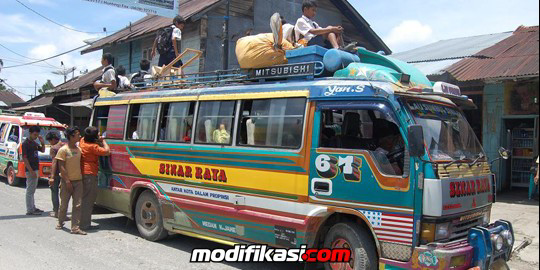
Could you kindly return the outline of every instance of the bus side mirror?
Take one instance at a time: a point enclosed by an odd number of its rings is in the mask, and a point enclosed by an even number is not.
[[[411,157],[415,157],[419,158],[424,156],[425,152],[423,127],[419,125],[413,125],[408,128],[408,132],[409,152]]]

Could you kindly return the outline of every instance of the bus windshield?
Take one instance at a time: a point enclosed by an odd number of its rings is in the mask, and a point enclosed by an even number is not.
[[[40,126],[41,131],[40,132],[40,136],[41,136],[45,139],[47,134],[50,132],[54,132],[57,133],[57,134],[61,140],[62,141],[66,141],[66,137],[63,128],[51,127]],[[29,138],[29,126],[24,126],[26,127],[23,127],[23,142],[28,136]],[[49,142],[45,141],[46,144],[49,144],[47,143]]]
[[[409,101],[408,104],[416,123],[422,126],[424,131],[424,137],[428,152],[433,161],[452,161],[456,160],[460,161],[481,159],[486,156],[481,145],[472,129],[464,116],[458,109],[447,106],[419,101]]]

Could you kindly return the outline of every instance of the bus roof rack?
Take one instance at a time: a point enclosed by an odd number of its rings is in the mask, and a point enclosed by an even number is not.
[[[285,80],[313,80],[314,78],[322,75],[324,70],[324,66],[322,62],[316,61],[314,62],[309,62],[279,65],[254,69],[242,69],[220,70],[208,72],[203,72],[188,74],[183,76],[175,75],[164,76],[143,82],[134,84],[135,90],[139,91],[150,90],[165,90],[221,86],[229,84],[252,82],[280,81]]]

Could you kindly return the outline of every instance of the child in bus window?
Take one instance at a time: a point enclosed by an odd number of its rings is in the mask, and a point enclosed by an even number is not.
[[[230,135],[227,130],[226,127],[225,122],[223,122],[221,123],[219,129],[215,130],[213,134],[213,139],[214,143],[223,144],[229,144],[230,140]]]

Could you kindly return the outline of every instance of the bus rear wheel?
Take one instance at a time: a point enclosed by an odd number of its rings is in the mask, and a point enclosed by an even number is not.
[[[324,245],[325,248],[338,249],[351,249],[351,261],[344,263],[325,263],[324,267],[327,270],[341,270],[364,269],[372,269],[374,270],[378,268],[378,261],[376,252],[376,248],[369,234],[358,225],[354,223],[349,222],[345,223],[339,223],[331,227],[325,238]]]
[[[12,165],[9,165],[9,166],[6,171],[7,173],[7,180],[9,185],[12,186],[18,186],[20,183],[20,178],[17,177],[15,171],[15,170]]]
[[[158,200],[155,196],[150,190],[145,190],[139,197],[136,204],[135,215],[135,219],[138,230],[142,237],[147,240],[155,242],[162,240],[168,236],[168,232],[163,225],[163,221],[161,209]]]

